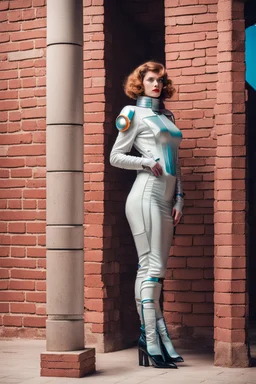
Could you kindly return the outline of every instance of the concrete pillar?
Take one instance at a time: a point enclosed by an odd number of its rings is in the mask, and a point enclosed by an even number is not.
[[[46,236],[47,258],[47,310],[48,318],[46,324],[46,346],[47,352],[41,355],[41,376],[52,376],[80,377],[95,370],[95,349],[84,349],[84,285],[83,222],[84,214],[83,210],[84,198],[83,151],[83,124],[84,118],[83,105],[83,0],[47,0],[47,6],[47,179],[47,190],[46,219],[47,225]]]

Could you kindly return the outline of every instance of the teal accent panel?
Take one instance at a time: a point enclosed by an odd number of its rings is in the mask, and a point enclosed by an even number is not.
[[[134,109],[130,108],[129,109],[127,112],[127,116],[130,121],[131,121],[134,115],[135,111]]]
[[[166,172],[172,175],[172,176],[176,176],[176,164],[177,150],[175,145],[169,144],[165,144],[161,147],[163,147],[163,151],[166,169]]]
[[[143,301],[142,299],[142,304],[149,303],[154,303],[154,300],[152,299],[144,299]]]
[[[252,87],[256,90],[256,25],[255,25],[248,27],[245,32],[245,52],[246,72],[246,80],[250,85]]]
[[[159,278],[155,277],[149,277],[144,280],[142,281],[144,282],[148,281],[159,282]]]
[[[161,125],[161,131],[165,131],[168,130],[172,137],[181,138],[182,138],[182,133],[173,122],[164,115],[159,115],[158,117],[162,124]]]
[[[172,137],[182,138],[182,132],[175,126],[176,125],[164,115],[153,115],[155,116],[150,116],[143,118],[143,120],[153,131],[154,132],[158,132],[160,129],[163,133],[164,132],[168,131]]]

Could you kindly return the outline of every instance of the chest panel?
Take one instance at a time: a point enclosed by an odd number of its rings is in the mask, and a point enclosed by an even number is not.
[[[182,138],[182,134],[180,130],[176,127],[174,123],[168,119],[165,115],[153,115],[155,116],[144,117],[143,120],[153,133],[155,137],[157,143],[161,145],[163,155],[164,159],[165,169],[167,173],[173,176],[176,176],[176,169],[178,150],[179,144]]]
[[[153,132],[156,137],[158,136],[160,132],[169,132],[170,136],[173,138],[181,139],[182,135],[181,131],[177,128],[175,124],[164,115],[156,115],[152,116],[144,117],[143,120],[147,125]]]

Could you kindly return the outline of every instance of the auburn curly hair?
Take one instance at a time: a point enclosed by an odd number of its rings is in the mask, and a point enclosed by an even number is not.
[[[150,71],[157,73],[161,77],[163,78],[163,88],[160,97],[162,99],[171,98],[175,91],[174,86],[173,88],[172,82],[168,77],[165,67],[159,62],[148,61],[135,69],[126,79],[124,83],[124,90],[126,95],[131,98],[136,100],[140,96],[144,94],[143,80],[147,72]]]

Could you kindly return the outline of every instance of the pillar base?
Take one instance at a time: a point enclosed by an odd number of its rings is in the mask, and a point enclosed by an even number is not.
[[[56,352],[54,351],[62,352],[77,351],[83,350],[84,346],[84,323],[83,319],[79,320],[52,320],[46,319],[46,348],[48,352]]]
[[[63,377],[78,378],[83,377],[95,371],[95,348],[88,348],[86,349],[77,351],[59,352],[45,352],[41,354],[41,370],[40,375],[50,377]]]
[[[224,367],[235,367],[244,368],[249,367],[249,357],[248,348],[246,344],[240,343],[231,343],[219,341],[215,341],[215,356],[214,365]]]

